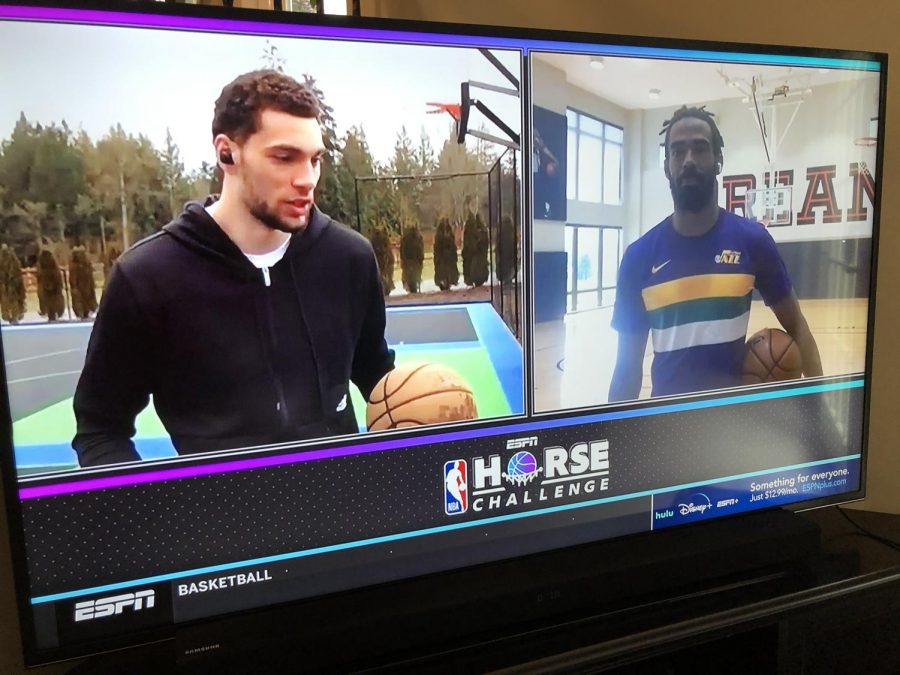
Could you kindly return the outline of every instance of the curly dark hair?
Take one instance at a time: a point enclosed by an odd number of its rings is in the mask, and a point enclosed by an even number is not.
[[[240,144],[258,130],[259,116],[266,108],[301,117],[319,119],[321,111],[317,97],[309,87],[280,72],[273,70],[257,70],[240,75],[224,87],[215,104],[212,126],[213,139],[219,134],[224,134]]]
[[[669,138],[671,129],[674,124],[680,120],[689,117],[699,119],[707,123],[711,129],[713,149],[714,153],[717,158],[721,158],[724,145],[724,141],[720,132],[714,119],[714,114],[706,110],[705,106],[695,107],[689,107],[685,105],[675,111],[672,117],[664,122],[659,135],[665,135],[664,143],[665,145],[665,156],[667,161],[669,156]]]

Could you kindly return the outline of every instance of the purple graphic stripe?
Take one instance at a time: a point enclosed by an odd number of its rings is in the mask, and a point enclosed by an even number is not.
[[[18,19],[112,25],[142,28],[164,28],[297,37],[353,39],[399,43],[417,42],[434,44],[490,46],[521,49],[521,40],[500,37],[455,35],[382,29],[341,27],[316,25],[181,16],[116,12],[117,11],[12,6],[0,8],[0,19]]]
[[[206,465],[165,469],[134,474],[95,478],[49,485],[23,488],[18,491],[20,500],[34,499],[88,491],[238,471],[257,469],[294,463],[334,458],[414,447],[425,445],[477,438],[535,432],[548,428],[597,423],[606,421],[664,414],[734,405],[864,387],[864,378],[853,380],[772,391],[759,392],[713,399],[610,412],[590,414],[576,417],[515,423],[493,428],[463,430],[413,438],[402,438],[317,450],[305,450],[283,455],[235,460]]]
[[[857,69],[878,72],[881,66],[877,61],[783,54],[743,53],[625,45],[612,45],[589,42],[584,43],[530,39],[402,31],[386,29],[341,27],[226,19],[117,12],[113,11],[11,6],[0,8],[0,19],[14,19],[116,25],[123,26],[256,34],[263,35],[362,40],[397,43],[416,43],[453,46],[491,47],[518,50],[554,50],[576,53],[726,62]]]
[[[305,450],[283,455],[244,459],[206,465],[166,469],[135,474],[104,477],[37,487],[21,488],[18,494],[21,500],[33,499],[103,489],[114,488],[161,481],[182,479],[215,474],[258,469],[302,462],[330,459],[437,443],[497,435],[515,433],[515,426],[496,429],[469,430],[424,437],[388,440],[372,443],[317,450]]]

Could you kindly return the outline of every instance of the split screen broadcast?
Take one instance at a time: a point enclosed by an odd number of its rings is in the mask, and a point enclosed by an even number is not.
[[[168,31],[32,23],[3,26],[0,53],[8,94],[0,100],[3,344],[19,478],[133,462],[135,466],[303,447],[340,436],[362,438],[581,410],[865,371],[880,73],[861,70],[614,55],[430,45],[308,39]],[[218,225],[237,209],[248,208],[270,231],[256,239]],[[273,97],[263,114],[244,105],[254,96]],[[24,50],[34,57],[24,61],[4,56]]]

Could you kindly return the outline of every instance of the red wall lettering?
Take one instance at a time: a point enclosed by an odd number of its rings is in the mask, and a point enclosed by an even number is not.
[[[875,181],[865,164],[855,163],[851,163],[849,174],[853,179],[852,204],[850,209],[847,213],[847,220],[851,222],[864,221],[867,219],[867,210],[863,204],[863,192],[868,198],[869,204],[874,204],[875,194]]]
[[[756,179],[754,175],[750,174],[741,174],[737,175],[722,176],[722,181],[725,192],[725,209],[730,212],[737,213],[739,208],[741,216],[747,217],[746,210],[746,190],[756,188]]]
[[[802,208],[797,215],[797,225],[804,225],[814,224],[816,219],[813,209],[818,208],[824,208],[823,217],[823,223],[834,223],[842,221],[842,213],[838,207],[834,191],[833,181],[836,174],[836,165],[823,166],[807,168],[807,175],[808,187]]]

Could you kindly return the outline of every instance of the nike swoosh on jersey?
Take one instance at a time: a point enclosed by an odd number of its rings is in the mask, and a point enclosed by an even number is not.
[[[669,259],[659,265],[655,265],[651,267],[651,274],[655,274],[668,264],[672,260],[670,259]]]

